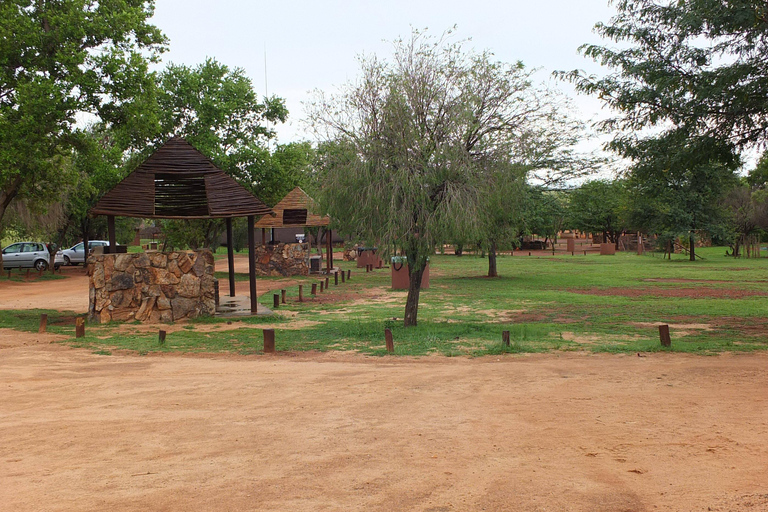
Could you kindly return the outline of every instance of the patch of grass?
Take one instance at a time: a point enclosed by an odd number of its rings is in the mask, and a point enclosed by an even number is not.
[[[321,280],[317,275],[290,279],[304,284],[306,302],[297,303],[295,283],[289,290],[289,303],[281,306],[274,316],[224,318],[208,317],[190,321],[182,330],[169,333],[165,344],[160,346],[156,332],[148,333],[124,324],[118,332],[117,325],[88,326],[86,338],[71,343],[97,350],[129,349],[141,354],[172,351],[259,354],[263,350],[262,325],[275,326],[278,351],[343,350],[384,357],[384,328],[392,329],[396,355],[425,356],[474,356],[573,350],[619,353],[668,351],[708,354],[726,351],[747,351],[768,349],[767,297],[748,294],[767,291],[768,259],[727,259],[722,248],[704,248],[698,252],[706,258],[692,263],[676,254],[672,261],[626,253],[615,255],[499,256],[498,263],[500,278],[486,279],[487,260],[473,255],[432,257],[431,288],[420,293],[419,326],[407,329],[402,326],[406,293],[391,291],[388,269],[362,273],[353,262],[337,262],[343,270],[352,269],[352,281],[335,286],[314,298],[309,295],[310,284]],[[0,326],[36,332],[42,310],[0,312]],[[57,326],[56,320],[68,314],[48,311],[50,331],[74,334],[74,324]],[[671,325],[672,348],[660,347],[657,323],[667,323]],[[260,303],[271,309],[273,291],[260,296]],[[501,332],[511,331],[511,346],[502,346]],[[668,296],[681,289],[693,290],[682,297]],[[744,292],[728,299],[729,290]],[[237,322],[236,330],[223,325]],[[268,282],[285,278],[258,278]],[[218,273],[219,279],[227,279],[227,273]],[[248,277],[238,274],[239,281]]]

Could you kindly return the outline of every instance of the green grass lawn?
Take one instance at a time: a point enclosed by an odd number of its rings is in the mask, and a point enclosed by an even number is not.
[[[387,327],[393,330],[396,354],[422,356],[437,354],[448,356],[557,351],[628,352],[673,351],[710,354],[722,351],[748,351],[768,348],[768,259],[733,259],[724,256],[724,248],[700,249],[702,259],[692,263],[677,254],[670,262],[657,256],[622,253],[612,256],[501,256],[498,261],[499,279],[486,279],[487,260],[473,255],[432,257],[431,288],[421,292],[418,327],[402,328],[406,292],[390,290],[389,269],[366,273],[355,268],[355,262],[338,262],[343,269],[352,269],[352,281],[331,285],[329,291],[313,299],[309,292],[311,283],[320,281],[318,277],[290,278],[304,284],[305,303],[297,303],[297,286],[288,287],[289,300],[272,317],[237,319],[207,318],[189,322],[183,329],[169,333],[165,344],[159,345],[156,330],[148,331],[137,325],[89,326],[87,336],[76,343],[102,353],[121,348],[140,352],[165,351],[261,353],[263,326],[275,327],[278,350],[348,350],[374,355],[385,355],[383,331]],[[0,326],[35,331],[40,311],[0,313]],[[74,327],[65,323],[66,314],[51,312],[50,330],[69,334]],[[670,324],[672,348],[660,347],[657,323]],[[500,340],[505,329],[511,332],[511,347],[503,347]],[[272,308],[272,292],[259,299],[266,306]],[[266,283],[280,279],[264,278]]]

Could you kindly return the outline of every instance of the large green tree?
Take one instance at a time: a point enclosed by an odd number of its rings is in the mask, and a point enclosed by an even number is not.
[[[676,132],[662,137],[645,140],[638,144],[632,154],[636,162],[628,176],[629,195],[631,199],[632,224],[643,231],[656,233],[669,240],[680,238],[688,240],[690,260],[695,261],[695,242],[700,233],[718,236],[726,236],[727,216],[722,204],[725,197],[738,182],[735,171],[740,165],[739,159],[734,155],[732,146],[715,139],[689,138],[685,132]]]
[[[568,226],[586,233],[601,233],[604,242],[613,242],[618,249],[620,236],[627,226],[624,211],[626,188],[626,183],[622,180],[607,181],[603,180],[595,180],[584,183],[569,193],[568,218]]]
[[[6,209],[14,200],[50,202],[59,196],[67,167],[59,165],[59,159],[79,143],[78,116],[91,115],[112,126],[137,122],[136,98],[140,98],[145,90],[152,87],[152,78],[147,69],[149,61],[154,61],[166,42],[160,31],[148,22],[153,13],[153,0],[94,1],[90,0],[4,0],[0,5],[0,133],[0,229]]]
[[[520,158],[537,159],[536,131],[558,114],[547,102],[547,97],[531,85],[530,72],[520,64],[497,63],[489,53],[476,54],[464,51],[460,44],[414,32],[410,38],[396,41],[391,62],[373,58],[361,59],[361,77],[334,97],[318,96],[310,109],[310,117],[321,136],[334,143],[332,152],[327,153],[323,187],[323,200],[339,227],[372,243],[399,250],[408,259],[410,283],[405,309],[404,324],[409,327],[417,324],[421,276],[436,244],[448,239],[482,238],[482,197],[496,171],[506,169]]]
[[[217,165],[268,204],[273,205],[295,186],[305,185],[313,157],[311,145],[304,143],[270,146],[275,136],[274,125],[286,121],[288,113],[283,100],[277,97],[258,98],[250,79],[241,68],[230,68],[212,58],[196,66],[170,65],[159,75],[158,103],[160,114],[160,129],[155,138],[155,145],[163,144],[170,136],[182,136]],[[202,220],[198,221],[164,221],[164,230],[173,246],[214,246],[224,228],[220,220]]]
[[[604,77],[589,76],[579,71],[561,74],[574,81],[580,91],[597,95],[620,115],[603,123],[606,128],[619,129],[611,146],[622,152],[637,142],[637,130],[654,127],[663,131],[685,130],[690,136],[718,139],[738,147],[765,143],[768,138],[768,4],[763,0],[679,0],[671,1],[649,0],[619,0],[614,2],[618,13],[607,23],[596,24],[596,32],[619,46],[586,45],[581,47],[582,53],[612,70]]]

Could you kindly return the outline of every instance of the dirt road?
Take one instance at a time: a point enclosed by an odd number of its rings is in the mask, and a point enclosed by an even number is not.
[[[62,267],[61,272],[67,279],[41,281],[35,280],[36,272],[31,272],[30,282],[16,282],[5,280],[0,280],[0,309],[52,309],[62,311],[73,311],[77,313],[86,313],[88,309],[88,278],[82,266]],[[287,278],[283,280],[258,280],[258,295],[260,296],[273,290],[295,284],[294,280]],[[238,254],[235,258],[235,272],[248,273],[248,261],[245,255]],[[236,285],[236,294],[247,296],[249,292],[249,282],[240,280]],[[228,266],[227,259],[217,259],[216,264],[216,272],[228,272]],[[227,279],[220,279],[221,294],[229,294],[229,284]]]
[[[346,354],[279,354],[275,356],[102,356],[52,343],[56,336],[0,332],[0,509],[13,511],[244,510],[275,511],[409,510],[428,511],[761,511],[768,510],[768,360],[765,353],[698,357],[676,354],[633,356],[566,354],[480,358],[369,358]]]

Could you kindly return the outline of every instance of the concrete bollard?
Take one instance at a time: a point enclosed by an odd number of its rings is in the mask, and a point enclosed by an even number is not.
[[[263,329],[263,337],[264,347],[263,349],[265,353],[275,353],[275,333],[274,329]]]
[[[76,320],[76,338],[80,338],[85,336],[85,319],[82,317],[78,317]]]
[[[661,345],[665,347],[671,347],[671,339],[669,331],[669,326],[666,324],[659,326],[659,332]]]
[[[391,331],[389,328],[385,328],[385,338],[386,350],[390,353],[394,353],[394,349],[393,336]]]

